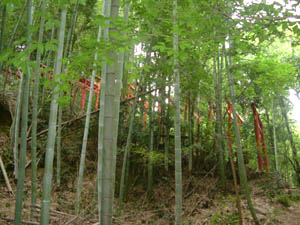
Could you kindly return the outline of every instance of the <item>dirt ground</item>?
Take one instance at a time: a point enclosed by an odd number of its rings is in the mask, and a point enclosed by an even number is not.
[[[235,205],[235,198],[232,185],[228,183],[227,195],[218,192],[216,179],[212,177],[193,177],[184,179],[183,223],[187,225],[223,225],[238,224],[238,217]],[[130,187],[129,195],[129,199],[124,205],[123,213],[115,212],[114,220],[114,224],[131,225],[145,224],[152,225],[169,225],[174,224],[174,187],[172,178],[169,177],[159,183],[155,184],[151,199],[147,198],[144,185],[137,182],[134,187]],[[95,177],[91,176],[86,176],[84,184],[84,191],[81,204],[82,208],[80,216],[74,216],[74,210],[73,205],[76,191],[75,182],[71,180],[58,188],[54,183],[53,190],[51,209],[51,224],[76,224],[97,225],[97,212],[94,183]],[[289,206],[285,206],[279,202],[276,196],[272,196],[272,183],[269,175],[263,175],[250,181],[250,187],[252,198],[257,215],[262,225],[300,225],[300,202],[294,201]],[[3,180],[1,180],[0,193],[0,224],[14,224],[8,220],[14,218],[14,206],[15,196],[10,196]],[[30,218],[30,190],[31,186],[30,181],[30,170],[28,170],[25,186],[23,209],[23,218],[24,222],[32,222],[26,224],[37,224],[38,218]],[[242,198],[242,207],[244,224],[254,224],[247,206],[246,200]],[[289,188],[283,188],[281,193],[291,193],[298,192],[298,190]],[[36,213],[39,214],[40,207],[36,206]],[[41,195],[41,183],[39,186],[39,198]],[[16,185],[12,182],[13,189],[16,190]],[[115,199],[115,208],[117,208],[117,199]],[[41,170],[39,176],[43,175]]]

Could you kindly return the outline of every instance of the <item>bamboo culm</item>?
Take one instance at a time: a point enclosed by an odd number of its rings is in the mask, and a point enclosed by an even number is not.
[[[53,92],[54,93],[52,99],[50,109],[49,127],[48,134],[47,144],[46,148],[45,167],[43,181],[42,205],[40,221],[41,225],[49,225],[50,210],[51,188],[52,183],[53,169],[54,148],[55,142],[57,117],[58,107],[59,87],[60,86],[56,85]],[[67,11],[64,5],[61,12],[60,27],[58,37],[58,50],[56,60],[54,73],[54,77],[61,73],[63,52],[64,40],[66,19]],[[60,83],[59,77],[57,77],[57,83]]]
[[[109,58],[113,60],[112,63],[107,65],[106,85],[105,96],[104,117],[103,140],[103,160],[102,183],[102,203],[101,224],[106,225],[112,225],[112,219],[114,183],[114,177],[113,173],[114,171],[113,167],[114,161],[114,138],[116,134],[114,133],[115,109],[115,103],[114,105],[116,90],[116,82],[115,84],[118,61],[117,51],[110,52]],[[119,11],[119,0],[112,0],[111,5],[111,19],[115,19],[118,15]],[[116,31],[113,25],[110,29],[110,32]]]
[[[91,84],[89,93],[88,104],[87,108],[85,125],[84,130],[84,134],[82,144],[81,155],[80,162],[79,175],[78,180],[76,197],[75,208],[75,214],[77,215],[79,214],[80,206],[80,202],[81,192],[83,180],[84,171],[86,154],[87,143],[89,131],[90,116],[92,105],[92,101],[94,88],[95,76],[97,71],[96,69],[98,57],[98,49],[97,47],[94,57],[94,61],[92,73],[91,78]],[[101,35],[102,29],[100,25],[98,29],[97,42],[100,42],[101,38]]]
[[[228,76],[228,80],[230,88],[230,92],[232,103],[232,111],[234,123],[234,127],[236,143],[237,152],[238,166],[240,181],[243,193],[245,194],[250,212],[256,225],[260,225],[254,209],[252,201],[250,195],[247,178],[242,149],[240,141],[240,135],[236,111],[236,102],[235,98],[234,81],[233,75],[230,68],[232,66],[231,57],[229,54],[229,60],[225,50],[225,60],[226,68]]]
[[[103,203],[102,198],[102,194],[103,172],[103,151],[104,129],[104,120],[105,98],[106,87],[107,73],[107,62],[104,61],[102,65],[101,76],[101,82],[100,103],[99,117],[98,124],[98,153],[97,174],[97,178],[98,200],[98,215],[99,225],[102,225],[102,207]],[[106,19],[105,22],[104,32],[103,33],[103,37],[104,41],[109,41],[109,21],[107,18],[111,17],[110,16],[111,10],[110,12],[111,6],[111,0],[104,0],[103,3],[103,14]]]
[[[121,89],[124,71],[125,63],[124,64],[125,57],[125,53],[123,52],[119,52],[118,57],[117,71],[116,80],[116,88],[115,93],[114,110],[114,130],[113,149],[113,173],[112,171],[113,177],[113,197],[114,199],[115,187],[115,179],[116,171],[117,151],[118,132],[119,124],[120,103],[120,101]],[[128,20],[130,8],[130,1],[127,0],[125,3],[124,10],[124,21],[126,25],[128,24]],[[122,35],[126,37],[126,32],[123,32]]]
[[[32,187],[31,204],[35,206],[37,199],[37,161],[36,163],[37,157],[37,131],[38,109],[39,90],[40,84],[40,73],[41,53],[40,48],[37,48],[36,65],[37,63],[36,68],[34,84],[33,93],[33,99],[32,120],[32,133],[31,152],[31,156],[32,160],[31,164],[32,176]],[[43,0],[42,3],[42,12],[40,22],[39,34],[38,39],[38,43],[42,45],[43,39],[44,29],[47,0]],[[31,216],[32,218],[35,211],[35,210],[36,209],[32,208],[31,212]]]
[[[273,133],[274,149],[275,166],[276,172],[279,172],[278,162],[277,145],[276,129],[275,124],[275,111],[274,100],[274,96],[272,99],[272,121]]]
[[[222,93],[220,81],[220,72],[217,68],[216,62],[216,58],[214,55],[213,59],[215,83],[215,92],[216,112],[216,120],[217,118],[216,124],[216,128],[215,141],[217,150],[218,158],[218,163],[219,175],[220,177],[222,190],[225,191],[226,187],[226,183],[224,157],[224,152],[222,142],[223,137],[222,128],[222,103],[221,105],[222,99]]]
[[[62,136],[61,138],[62,126],[62,119],[63,107],[61,104],[58,109],[58,120],[57,129],[56,146],[56,184],[59,185],[60,185],[61,181],[61,144]]]
[[[120,186],[119,199],[119,210],[122,211],[122,206],[124,194],[124,190],[125,176],[126,173],[129,173],[129,166],[130,160],[129,158],[131,141],[131,137],[133,129],[133,124],[135,117],[136,107],[137,103],[138,87],[139,86],[136,86],[135,93],[135,97],[134,101],[130,115],[130,121],[128,133],[127,138],[124,155],[122,167],[121,178]]]
[[[173,71],[175,79],[175,105],[176,109],[175,118],[175,125],[174,123],[175,131],[175,225],[182,225],[182,171],[181,148],[181,133],[180,110],[180,82],[179,61],[178,56],[179,52],[178,33],[176,32],[178,24],[177,19],[177,0],[173,0],[173,27],[174,31],[173,36],[173,40],[174,62],[174,71]]]
[[[149,96],[149,114],[150,116],[149,123],[150,139],[148,157],[148,186],[147,191],[148,198],[151,198],[153,190],[153,164],[152,160],[153,148],[154,137],[153,122],[153,105],[152,96]],[[149,89],[151,88],[150,86]]]
[[[24,73],[23,84],[22,83],[23,88],[22,95],[22,110],[21,114],[22,118],[21,127],[21,141],[19,157],[18,177],[17,188],[17,193],[15,207],[15,225],[21,225],[22,217],[22,204],[24,188],[25,174],[26,155],[27,143],[27,139],[28,117],[29,93],[30,81],[31,76],[30,59],[30,52],[27,53],[27,58],[26,73]],[[27,43],[27,49],[29,49],[31,44],[32,34],[30,27],[32,24],[32,0],[27,0],[27,40],[26,45]]]
[[[21,77],[18,92],[17,102],[15,115],[14,122],[14,140],[13,149],[14,167],[14,173],[15,179],[18,179],[18,158],[19,140],[19,136],[20,128],[19,130],[20,124],[20,117],[22,101],[22,95],[24,80],[23,82],[24,77],[22,73]]]

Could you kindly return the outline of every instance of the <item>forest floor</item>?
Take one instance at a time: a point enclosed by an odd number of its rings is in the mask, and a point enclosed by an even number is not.
[[[231,225],[238,224],[238,216],[235,204],[235,200],[233,186],[228,183],[227,194],[225,195],[217,190],[217,179],[209,176],[201,177],[192,176],[188,178],[184,175],[184,180],[183,223],[194,225]],[[144,184],[135,182],[134,188],[130,186],[129,199],[124,205],[123,213],[115,216],[113,224],[128,225],[150,224],[157,225],[168,225],[174,224],[174,181],[172,177],[168,177],[160,182],[155,184],[151,199],[147,198],[147,194],[144,190]],[[300,199],[299,190],[287,187],[279,189],[275,187],[272,174],[256,174],[249,182],[252,198],[257,215],[262,225],[300,225]],[[73,180],[60,187],[54,185],[52,198],[51,211],[51,224],[79,224],[87,224],[97,225],[97,211],[95,197],[94,176],[85,176],[84,191],[82,198],[82,208],[80,216],[75,217],[73,208],[76,191]],[[15,197],[8,194],[4,181],[0,182],[0,225],[13,224],[13,222],[7,220],[14,218],[14,207]],[[29,218],[30,212],[30,190],[31,186],[30,179],[30,171],[28,168],[25,185],[25,193],[23,207],[23,220],[28,222],[37,220]],[[242,198],[242,207],[244,224],[254,224],[247,206],[246,200]],[[41,184],[39,184],[39,196],[41,196]],[[13,189],[16,190],[16,186],[12,181]],[[41,170],[39,176],[43,175]],[[37,207],[37,214],[39,211],[39,207]],[[29,224],[39,224],[37,223],[26,223]],[[117,207],[117,199],[115,201]]]
[[[76,191],[78,164],[81,142],[82,135],[79,128],[83,125],[79,121],[63,133],[65,154],[62,163],[62,170],[61,186],[56,186],[55,181],[52,187],[51,212],[51,225],[97,225],[97,210],[95,184],[95,177],[97,152],[95,151],[97,144],[97,135],[91,135],[87,158],[81,203],[81,211],[79,216],[74,216],[74,203]],[[135,171],[130,177],[130,184],[128,188],[127,198],[123,206],[123,213],[115,212],[113,224],[122,225],[174,225],[175,183],[173,169],[168,172],[161,168],[156,168],[154,172],[154,180],[153,193],[147,193],[147,176],[146,169],[141,168],[142,164],[136,164]],[[238,216],[236,207],[235,194],[232,180],[228,179],[226,194],[220,192],[213,168],[208,174],[183,174],[183,225],[233,225],[238,224]],[[281,188],[277,187],[275,176],[271,173],[258,173],[248,169],[249,186],[255,209],[261,225],[300,225],[300,190],[291,187],[282,181]],[[13,224],[15,201],[15,197],[9,194],[1,173],[0,178],[0,225]],[[23,212],[23,218],[24,224],[38,224],[38,218],[30,218],[31,204],[31,171],[29,166],[26,170],[26,177],[24,189]],[[242,208],[244,225],[254,224],[247,206],[246,199],[242,198]],[[5,143],[0,145],[0,152],[4,145],[8,149],[8,144],[9,125],[6,129],[1,128],[0,137]],[[9,151],[2,151],[3,158],[8,170],[8,175],[12,178],[12,162],[4,160],[9,158]],[[42,185],[43,169],[38,169],[38,199],[41,199],[42,191]],[[116,177],[116,196],[118,195],[120,177]],[[39,217],[40,202],[34,207],[37,217]],[[11,178],[11,186],[16,194],[16,185]],[[119,175],[121,166],[119,161],[117,168],[117,175]],[[116,197],[114,209],[117,209],[118,201]],[[30,151],[28,151],[28,159],[30,159]],[[43,167],[41,159],[39,167]],[[193,171],[201,171],[196,169]]]

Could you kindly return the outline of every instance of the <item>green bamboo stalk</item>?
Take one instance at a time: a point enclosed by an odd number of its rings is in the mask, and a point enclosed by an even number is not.
[[[10,39],[8,46],[8,48],[10,48],[15,38],[16,33],[18,29],[20,23],[24,15],[26,9],[26,5],[25,3],[22,9],[21,13],[18,18],[17,22],[14,27],[13,32]]]
[[[75,4],[74,11],[73,16],[72,14],[72,19],[71,28],[69,30],[67,38],[66,47],[66,56],[68,59],[68,57],[71,52],[73,43],[72,45],[72,39],[73,35],[77,22],[78,10],[79,0],[77,0]]]
[[[148,157],[148,185],[147,192],[148,198],[151,198],[153,190],[153,164],[152,160],[153,148],[154,137],[153,124],[153,105],[152,96],[149,96],[149,113],[150,117],[149,121],[150,139]],[[149,84],[149,89],[151,89],[151,87]]]
[[[24,81],[24,77],[22,73],[21,79],[19,85],[17,101],[16,108],[14,123],[14,140],[13,149],[14,167],[14,174],[16,181],[18,178],[18,158],[19,136],[20,128],[19,130],[20,122],[20,117],[22,101],[22,96]]]
[[[2,18],[1,27],[0,45],[0,52],[1,54],[4,49],[4,38],[6,37],[4,37],[6,22],[7,7],[6,4],[4,4],[1,9]],[[3,93],[2,91],[3,96],[3,98],[5,93],[6,83],[7,77],[5,77],[5,79],[3,83]],[[0,70],[2,74],[3,63],[1,62],[0,62]]]
[[[117,151],[118,132],[119,124],[120,100],[121,90],[121,89],[124,71],[124,67],[125,53],[120,52],[118,56],[118,65],[116,79],[115,104],[115,109],[114,114],[115,112],[114,119],[114,131],[113,150],[113,196],[114,198],[115,188],[115,177],[116,171]],[[130,6],[130,1],[126,0],[124,8],[124,20],[127,26],[128,21]],[[122,32],[122,36],[126,36],[126,32]]]
[[[289,140],[292,152],[293,165],[295,172],[296,178],[299,185],[300,185],[300,162],[299,164],[297,149],[294,140],[293,136],[292,131],[290,128],[287,112],[287,107],[282,96],[279,99],[279,104],[281,109],[281,113],[284,119],[284,121],[288,136],[288,140]]]
[[[88,103],[86,117],[84,132],[83,140],[82,144],[81,155],[79,173],[77,189],[75,205],[75,214],[78,215],[80,210],[80,200],[82,187],[84,171],[86,154],[87,143],[89,130],[90,116],[92,106],[92,102],[94,87],[95,78],[97,70],[96,69],[98,57],[98,48],[96,48],[96,51],[94,56],[94,60],[92,73],[91,78],[91,83],[90,87]],[[101,39],[101,35],[102,29],[100,25],[98,29],[97,42],[100,42]]]
[[[234,123],[235,135],[237,152],[238,166],[240,181],[243,193],[245,194],[248,204],[249,209],[252,216],[256,225],[260,225],[254,209],[252,201],[250,195],[247,178],[245,165],[243,155],[243,153],[240,140],[240,134],[238,125],[238,121],[236,111],[236,100],[234,86],[234,79],[233,75],[231,71],[232,62],[231,61],[231,55],[229,55],[229,61],[225,50],[224,54],[225,56],[226,71],[227,70],[229,86],[230,86],[230,92],[232,104],[232,111]]]
[[[136,108],[137,102],[138,90],[139,86],[137,84],[135,91],[135,96],[133,105],[131,111],[130,121],[127,139],[125,149],[123,160],[122,168],[120,185],[119,200],[119,210],[122,211],[123,207],[122,203],[123,203],[124,192],[125,174],[128,173],[129,173],[129,162],[130,164],[129,157],[130,151],[131,139],[133,128],[133,124],[135,117]],[[128,167],[126,171],[126,169],[127,165]]]
[[[214,74],[215,80],[214,78],[215,84],[215,92],[216,112],[216,127],[215,140],[218,157],[218,164],[219,174],[221,182],[221,188],[224,192],[226,188],[226,186],[225,167],[224,160],[224,152],[222,142],[223,138],[222,129],[222,93],[220,81],[220,77],[221,75],[219,70],[217,70],[216,62],[216,58],[214,55],[213,60]]]
[[[101,74],[102,74],[101,78],[101,82],[100,105],[99,115],[98,130],[98,155],[97,172],[98,206],[98,215],[99,225],[102,224],[102,210],[103,202],[102,198],[103,172],[103,153],[104,131],[104,122],[105,98],[106,89],[107,71],[107,62],[104,61],[102,67]],[[107,18],[109,18],[111,13],[111,0],[104,0],[103,2],[102,11],[105,18],[106,18],[105,23],[104,31],[103,36],[104,41],[109,41],[109,21]]]
[[[24,75],[23,82],[24,82],[23,86],[22,105],[22,110],[21,133],[21,138],[20,153],[19,157],[20,161],[19,164],[17,189],[17,193],[15,207],[15,225],[21,225],[22,217],[22,204],[24,187],[25,175],[26,154],[27,146],[27,138],[28,116],[29,95],[30,79],[31,75],[30,60],[30,53],[28,50],[27,55],[27,66],[26,64],[27,70]],[[32,0],[27,0],[27,40],[26,45],[29,50],[31,42],[32,34],[30,27],[32,24]]]
[[[56,158],[56,181],[57,185],[60,185],[61,181],[61,139],[62,121],[62,117],[63,107],[64,106],[60,105],[58,107],[58,120],[57,129],[56,146],[56,153],[57,151]]]
[[[37,131],[38,109],[39,90],[40,84],[40,73],[41,53],[41,49],[37,47],[36,66],[35,79],[33,91],[33,99],[32,120],[32,133],[31,154],[32,160],[31,164],[32,176],[32,185],[31,204],[35,206],[37,199],[37,145]],[[44,29],[47,0],[43,0],[42,3],[42,11],[39,32],[38,43],[42,45],[43,39]],[[31,219],[34,215],[35,210],[33,207],[31,210]]]
[[[117,68],[118,59],[117,54],[114,50],[113,52],[111,52],[109,57],[112,61],[112,64],[107,64],[107,71],[105,97],[104,117],[103,142],[103,163],[102,186],[102,205],[103,203],[101,218],[101,224],[106,225],[112,225],[112,219],[113,199],[114,177],[113,173],[114,171],[113,167],[114,161],[114,146],[113,148],[115,134],[113,125],[114,125],[115,110],[114,105],[116,85],[115,83]],[[119,0],[111,0],[111,20],[117,18],[119,10]],[[114,26],[110,30],[115,31]]]
[[[5,31],[6,19],[7,9],[6,4],[2,6],[1,10],[2,14],[1,17],[2,15],[1,29],[0,44],[0,52],[2,52],[4,48],[4,35]]]
[[[49,225],[50,213],[49,215],[50,210],[51,188],[52,183],[53,167],[54,149],[56,133],[56,128],[58,105],[59,87],[60,86],[56,85],[54,91],[53,97],[51,102],[49,124],[48,137],[46,149],[45,165],[43,183],[42,205],[40,221],[41,225]],[[64,4],[61,14],[61,22],[59,32],[58,44],[58,48],[55,66],[54,75],[56,81],[61,82],[58,76],[61,72],[63,52],[64,41],[66,18],[67,13],[66,6]]]
[[[51,60],[51,56],[53,52],[54,51],[49,51],[47,55],[46,53],[45,59],[46,57],[46,66],[49,67],[50,65]],[[43,85],[42,93],[41,104],[42,105],[44,105],[46,96],[46,85]],[[51,31],[50,41],[52,41],[54,39],[55,31],[55,23],[53,23]],[[57,6],[57,8],[55,12],[53,17],[55,18],[58,13],[59,8]],[[46,71],[45,76],[44,74],[44,79],[47,79],[49,72],[50,71]]]
[[[180,82],[179,61],[178,56],[179,52],[178,43],[178,34],[176,30],[178,29],[177,14],[177,0],[173,0],[173,27],[174,31],[173,36],[173,40],[174,62],[174,66],[175,88],[175,105],[176,109],[175,122],[175,175],[175,213],[175,225],[182,225],[182,173],[181,150],[181,134],[180,111]]]
[[[164,166],[167,172],[169,167],[168,162],[169,164],[169,158],[168,154],[169,150],[169,136],[170,128],[169,124],[170,108],[170,86],[168,86],[168,103],[166,116],[165,121],[165,136],[164,153]]]
[[[191,114],[191,95],[189,91],[188,102],[188,118],[189,130],[188,128],[189,133],[188,138],[189,136],[189,162],[188,169],[190,173],[192,172],[193,162],[193,156],[192,139],[192,131]]]
[[[274,100],[274,96],[272,99],[272,119],[273,125],[272,123],[273,131],[273,136],[274,146],[274,150],[275,166],[276,172],[279,172],[278,161],[277,144],[276,130],[275,123],[276,119],[275,121],[275,111]]]

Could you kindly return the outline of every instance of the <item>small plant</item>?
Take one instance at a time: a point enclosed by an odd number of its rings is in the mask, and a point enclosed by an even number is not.
[[[220,212],[222,213],[217,213],[212,216],[210,220],[210,224],[215,225],[221,225],[219,224],[226,225],[235,225],[239,224],[239,219],[238,214],[234,213],[226,213]]]
[[[286,207],[290,207],[292,203],[289,195],[285,194],[281,195],[280,194],[277,198],[277,202],[278,202],[284,206]]]
[[[289,195],[291,200],[294,201],[299,202],[300,200],[300,194],[291,194]]]
[[[289,207],[291,206],[293,201],[300,201],[300,194],[284,194],[280,195],[276,198],[277,202],[278,202],[285,206],[285,207]]]
[[[280,214],[280,210],[279,209],[275,209],[274,208],[273,213],[275,216],[279,216]]]

